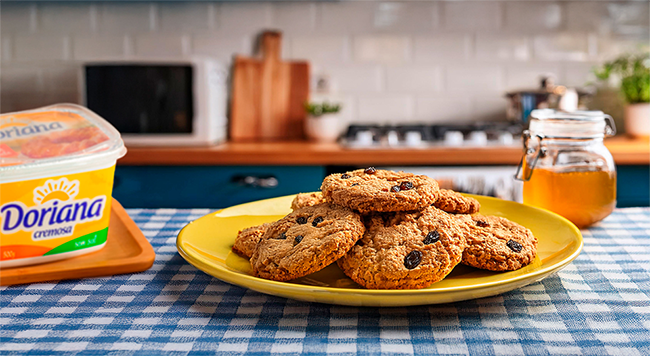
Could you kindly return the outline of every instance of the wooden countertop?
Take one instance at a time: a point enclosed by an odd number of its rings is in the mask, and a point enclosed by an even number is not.
[[[365,165],[515,165],[519,163],[522,153],[522,147],[518,145],[507,147],[456,148],[438,147],[419,149],[355,149],[342,147],[337,144],[321,144],[304,141],[294,142],[270,142],[226,143],[208,147],[129,147],[126,156],[117,161],[121,165]],[[618,165],[650,165],[650,141],[646,139],[634,139],[623,136],[606,139],[605,143]]]

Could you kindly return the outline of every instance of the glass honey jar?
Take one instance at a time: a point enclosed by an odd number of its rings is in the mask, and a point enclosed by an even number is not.
[[[555,212],[571,221],[579,228],[584,228],[607,217],[616,207],[616,170],[612,155],[603,144],[604,137],[615,135],[615,126],[611,117],[600,111],[563,112],[552,109],[540,109],[532,111],[529,124],[529,129],[524,132],[524,155],[518,168],[516,178],[523,181],[523,204],[536,206]]]

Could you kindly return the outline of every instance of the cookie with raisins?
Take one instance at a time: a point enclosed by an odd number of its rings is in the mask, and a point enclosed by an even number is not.
[[[251,257],[254,251],[257,244],[271,224],[272,223],[263,223],[265,224],[250,227],[239,231],[235,240],[232,250],[239,255],[247,258]]]
[[[307,206],[312,206],[326,202],[321,192],[313,192],[311,193],[300,193],[296,195],[291,204],[291,209],[294,210]]]
[[[440,189],[436,200],[432,205],[448,213],[459,214],[472,214],[477,213],[480,209],[480,203],[475,199],[470,197],[466,197],[459,193],[452,190],[444,189]]]
[[[253,274],[259,277],[279,281],[285,281],[298,278],[320,270],[334,262],[346,253],[363,235],[365,231],[360,215],[347,208],[323,203],[314,206],[310,206],[297,209],[278,221],[271,224],[257,245],[250,259]]]
[[[410,173],[382,170],[370,168],[356,170],[340,174],[333,174],[326,177],[321,186],[321,190],[326,201],[364,213],[373,212],[390,212],[420,210],[425,208],[435,202],[438,196],[439,187],[437,181],[423,175],[415,175]]]
[[[424,288],[445,278],[461,260],[468,228],[449,214],[434,207],[429,207],[422,211],[406,213],[401,212],[368,216],[366,233],[344,257],[336,262],[345,274],[358,284],[370,289],[415,289]]]
[[[496,216],[478,215],[458,215],[457,219],[464,222],[469,229],[469,233],[466,237],[468,245],[463,253],[462,264],[485,270],[498,271],[510,271],[519,269],[531,263],[537,254],[537,240],[529,229],[505,218]]]

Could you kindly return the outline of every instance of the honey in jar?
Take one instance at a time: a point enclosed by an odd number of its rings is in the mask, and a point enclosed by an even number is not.
[[[524,182],[523,197],[525,203],[550,210],[570,220],[579,228],[585,227],[603,219],[613,211],[616,205],[616,172],[596,171],[580,171],[559,173],[537,168],[528,181]]]
[[[599,111],[587,111],[567,113],[549,109],[541,109],[532,111],[529,130],[524,132],[524,155],[516,177],[524,181],[523,203],[552,211],[570,220],[579,228],[587,227],[607,217],[616,207],[616,171],[612,156],[603,143],[603,138],[615,132],[613,121],[609,116]]]

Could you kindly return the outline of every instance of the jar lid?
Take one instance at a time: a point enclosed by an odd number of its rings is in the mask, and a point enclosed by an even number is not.
[[[606,136],[613,136],[616,132],[614,123],[612,117],[600,111],[581,111],[565,112],[553,109],[538,109],[531,112],[531,118],[529,128],[531,135],[537,135],[550,138],[562,138],[579,139],[602,138]]]
[[[41,108],[0,115],[0,183],[68,173],[79,167],[87,167],[113,165],[117,159],[123,156],[126,152],[120,133],[109,123],[87,108],[73,104],[57,104]]]

